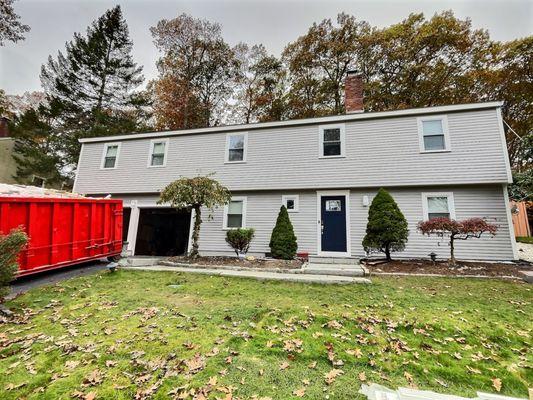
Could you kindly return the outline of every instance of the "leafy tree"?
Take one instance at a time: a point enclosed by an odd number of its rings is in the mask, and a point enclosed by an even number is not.
[[[239,67],[235,52],[222,38],[220,25],[206,20],[196,19],[184,13],[171,20],[163,19],[150,29],[157,47],[163,54],[158,62],[159,78],[151,84],[154,97],[154,111],[157,127],[163,129],[182,129],[218,125],[221,121],[221,113],[233,91],[233,84],[239,72]]]
[[[280,209],[275,226],[272,232],[269,244],[272,257],[287,260],[291,260],[295,257],[297,249],[297,241],[292,224],[290,220],[288,212],[284,204]]]
[[[408,240],[409,231],[407,222],[403,214],[391,195],[385,189],[381,188],[373,200],[369,209],[366,233],[362,243],[366,251],[379,251],[385,254],[387,261],[391,261],[391,251],[403,251]]]
[[[255,234],[255,230],[252,228],[240,228],[236,229],[231,229],[226,232],[226,241],[234,250],[238,257],[239,256],[248,252],[251,242]]]
[[[171,183],[164,188],[160,195],[159,204],[166,203],[170,203],[172,207],[179,209],[194,210],[194,222],[192,238],[193,242],[191,251],[189,257],[194,259],[199,257],[199,241],[200,227],[202,222],[201,215],[201,209],[204,207],[211,211],[218,206],[224,205],[229,203],[231,199],[231,195],[228,189],[215,180],[207,176],[199,176],[192,178],[181,178]]]
[[[261,121],[281,120],[284,114],[284,73],[282,62],[275,57],[268,54],[266,48],[262,45],[255,45],[251,47],[242,43],[235,47],[236,56],[239,62],[240,70],[236,80],[235,96],[236,102],[234,109],[234,118],[236,123],[249,123]]]
[[[292,43],[288,44],[283,53],[283,57],[290,71],[290,81],[291,85],[289,94],[292,117],[311,117],[329,114],[340,114],[344,111],[343,92],[345,75],[351,64],[363,54],[365,38],[371,31],[370,25],[363,21],[357,21],[355,17],[342,13],[337,16],[337,26],[328,18],[318,24],[314,23],[305,34]]]
[[[139,129],[137,115],[147,99],[134,90],[143,82],[142,68],[135,64],[131,53],[132,47],[127,25],[119,5],[106,12],[88,27],[85,35],[75,32],[74,39],[66,44],[65,53],[59,52],[56,60],[50,56],[47,63],[41,67],[41,80],[49,103],[54,105],[54,113],[58,114],[57,124],[53,127],[61,132],[64,147],[62,150],[66,165],[76,165],[80,147],[76,140],[82,135],[95,136],[117,133],[117,125],[129,119],[123,126],[128,130],[119,129],[123,134]]]
[[[472,218],[461,221],[458,221],[446,218],[435,218],[427,221],[421,221],[418,225],[418,230],[424,234],[429,236],[434,235],[438,236],[442,238],[446,236],[449,237],[450,255],[450,266],[456,266],[455,252],[455,240],[467,240],[471,238],[480,238],[483,234],[487,233],[494,236],[498,228],[497,225],[489,223],[481,218]]]
[[[20,17],[15,12],[13,8],[13,4],[15,0],[0,0],[0,46],[4,46],[7,40],[15,43],[24,39],[24,33],[30,31],[30,26],[23,24],[19,21]]]
[[[14,278],[15,272],[17,271],[18,267],[17,259],[20,253],[28,242],[28,238],[25,232],[20,229],[14,229],[6,235],[3,235],[0,231],[0,302],[9,291],[8,285]]]
[[[513,174],[513,183],[509,187],[509,195],[511,199],[518,202],[523,201],[533,201],[533,166],[531,168],[522,172],[518,172]]]

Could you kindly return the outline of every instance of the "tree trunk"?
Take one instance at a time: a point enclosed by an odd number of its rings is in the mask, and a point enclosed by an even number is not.
[[[450,266],[455,267],[456,265],[456,261],[454,253],[454,237],[453,233],[450,237]]]
[[[388,245],[385,246],[385,252],[384,250],[386,257],[386,259],[389,263],[392,259],[391,258],[390,246]]]
[[[195,213],[194,219],[192,239],[193,243],[192,244],[192,248],[189,254],[189,258],[195,259],[199,257],[199,237],[201,222],[202,224],[200,206],[194,206],[193,209]]]

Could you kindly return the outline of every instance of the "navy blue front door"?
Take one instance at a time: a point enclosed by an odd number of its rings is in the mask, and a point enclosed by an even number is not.
[[[345,196],[321,196],[321,252],[347,252],[346,222],[346,200]]]

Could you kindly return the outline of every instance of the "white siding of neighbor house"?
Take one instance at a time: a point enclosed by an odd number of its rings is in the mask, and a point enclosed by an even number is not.
[[[411,115],[377,119],[365,119],[346,122],[346,158],[318,158],[319,124],[252,129],[248,131],[247,159],[245,163],[225,164],[226,132],[202,133],[170,136],[166,166],[159,168],[147,168],[147,162],[151,138],[121,140],[120,152],[115,169],[105,170],[100,168],[105,142],[83,143],[74,190],[80,193],[156,193],[171,181],[183,176],[192,176],[215,173],[214,178],[233,191],[353,188],[475,184],[506,183],[509,179],[507,154],[502,134],[498,108],[447,113],[451,152],[420,153],[417,117]]]
[[[410,232],[408,244],[404,252],[394,254],[398,258],[414,258],[427,257],[429,253],[434,251],[441,258],[447,258],[449,254],[447,242],[438,238],[422,236],[416,229],[416,225],[423,217],[422,192],[452,192],[454,197],[456,218],[460,220],[471,217],[483,217],[498,225],[499,229],[495,237],[486,236],[480,239],[470,239],[456,244],[456,256],[462,259],[513,260],[513,249],[507,217],[507,208],[502,185],[482,185],[480,186],[457,186],[389,189],[408,221]],[[269,238],[281,204],[283,194],[299,194],[299,212],[289,214],[298,240],[298,251],[315,254],[317,250],[317,193],[311,190],[299,191],[289,191],[237,192],[234,196],[247,196],[247,210],[246,217],[247,227],[255,227],[256,235],[250,249],[250,254],[263,255],[268,251]],[[368,208],[363,206],[363,196],[367,195],[371,201],[377,190],[351,190],[350,196],[351,248],[352,256],[361,257],[365,255],[361,244],[366,228]],[[232,254],[232,249],[225,243],[225,232],[222,228],[223,222],[223,208],[215,210],[212,220],[204,214],[200,237],[200,249],[203,254],[209,255]],[[122,196],[126,207],[132,198],[146,204],[155,203],[156,196],[130,196]]]

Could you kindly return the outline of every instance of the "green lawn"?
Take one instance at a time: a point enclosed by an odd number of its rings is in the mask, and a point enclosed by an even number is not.
[[[45,399],[74,398],[99,399],[164,398],[275,399],[296,398],[295,394],[314,399],[354,399],[362,381],[380,383],[391,387],[411,385],[423,389],[473,396],[477,390],[494,393],[500,379],[502,394],[527,397],[527,387],[533,386],[532,328],[533,286],[506,281],[432,278],[373,278],[373,285],[326,286],[267,282],[188,274],[124,271],[111,274],[106,271],[98,275],[70,280],[59,285],[33,290],[6,305],[27,315],[15,323],[0,325],[0,399]]]

